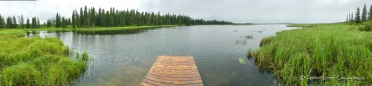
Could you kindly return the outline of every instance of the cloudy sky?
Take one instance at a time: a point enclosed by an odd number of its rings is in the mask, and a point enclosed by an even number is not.
[[[54,17],[57,12],[66,17],[71,17],[72,11],[86,5],[89,7],[93,6],[97,8],[99,7],[107,9],[114,7],[117,9],[137,9],[140,11],[160,11],[162,15],[168,13],[183,14],[188,15],[194,18],[213,19],[230,21],[238,23],[248,22],[253,23],[329,23],[345,21],[346,19],[346,15],[350,12],[355,12],[357,7],[363,8],[364,4],[367,4],[367,9],[369,9],[372,3],[370,0],[47,0],[27,1],[5,0],[0,0],[0,14],[3,16],[24,15],[24,17],[29,18],[36,16],[40,18],[41,22],[43,22],[50,18]]]

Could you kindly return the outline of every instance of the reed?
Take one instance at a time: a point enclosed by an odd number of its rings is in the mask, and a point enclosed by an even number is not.
[[[254,53],[255,62],[261,70],[270,71],[283,82],[289,85],[365,85],[371,85],[372,81],[372,38],[372,33],[355,30],[348,30],[348,27],[354,27],[354,26],[343,24],[324,24],[322,25],[312,25],[315,27],[310,27],[307,29],[301,29],[289,30],[278,33],[277,36],[264,38],[261,42],[261,48]],[[354,79],[339,79],[343,77],[354,77]],[[313,79],[315,77],[323,77],[323,79]],[[333,76],[338,76],[338,78],[329,78]],[[313,77],[307,77],[307,75],[311,76]],[[306,76],[301,78],[302,75]],[[328,77],[328,79],[324,79],[324,78]]]
[[[80,56],[74,57],[83,59],[75,59],[68,56],[69,52],[69,48],[63,45],[61,41],[55,38],[42,38],[38,37],[32,38],[26,38],[20,34],[25,34],[25,31],[21,30],[0,30],[0,86],[48,86],[63,85],[67,85],[81,75],[87,67],[88,54],[84,53]]]

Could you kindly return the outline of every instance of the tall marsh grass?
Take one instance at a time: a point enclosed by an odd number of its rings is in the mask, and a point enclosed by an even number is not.
[[[34,38],[29,38],[19,37],[20,34],[24,33],[24,31],[10,30],[0,30],[0,86],[36,86],[45,86],[66,85],[68,84],[83,73],[87,66],[87,61],[88,57],[86,53],[83,53],[82,56],[76,56],[77,60],[68,57],[69,52],[69,48],[63,45],[61,41],[55,38],[42,38],[38,37]]]
[[[338,24],[326,24],[324,25],[319,25],[305,29],[301,29],[289,30],[277,33],[277,36],[264,38],[261,42],[261,48],[254,53],[254,58],[257,66],[263,70],[270,71],[283,82],[289,85],[372,85],[372,32],[364,32],[356,30],[347,30],[350,25]]]

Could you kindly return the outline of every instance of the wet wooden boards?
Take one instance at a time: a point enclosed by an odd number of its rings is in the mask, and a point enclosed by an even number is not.
[[[164,56],[160,55],[152,66],[147,74],[140,84],[140,86],[176,86],[180,85],[185,86],[203,86],[202,80],[199,73],[196,65],[194,60],[192,56]]]

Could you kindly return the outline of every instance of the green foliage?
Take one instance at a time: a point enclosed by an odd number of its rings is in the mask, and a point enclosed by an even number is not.
[[[206,21],[202,19],[194,19],[188,16],[182,15],[169,14],[169,13],[165,15],[160,15],[160,12],[156,13],[152,12],[138,12],[140,11],[134,9],[128,10],[118,10],[113,7],[112,7],[108,10],[104,11],[106,10],[99,8],[97,13],[95,7],[88,8],[86,5],[83,10],[82,6],[80,9],[80,14],[75,10],[72,15],[73,15],[72,22],[76,22],[78,27],[88,28],[96,26],[107,27],[115,27],[130,26],[153,25],[186,25],[207,24],[232,24],[231,22],[214,20]]]
[[[361,23],[361,20],[359,7],[358,7],[356,12],[355,15],[355,19],[354,19],[356,23]]]
[[[15,16],[13,16],[13,26],[12,24],[13,28],[18,28],[18,26],[17,21]]]
[[[372,31],[372,21],[367,21],[369,22],[364,22],[358,29],[361,31]]]
[[[31,27],[29,19],[27,17],[26,24],[26,28],[30,28]]]
[[[67,24],[67,20],[63,17],[62,18],[61,27],[64,28],[66,28]]]
[[[371,41],[372,33],[370,32],[363,32],[356,30],[346,30],[350,27],[357,27],[343,24],[326,24],[322,25],[319,25],[305,29],[299,29],[283,31],[277,34],[277,36],[273,37],[264,38],[261,43],[262,47],[254,53],[256,65],[263,71],[270,71],[276,75],[282,82],[295,85],[333,85],[337,84],[344,85],[367,85],[372,83],[372,59],[370,58],[372,55],[372,39]],[[308,79],[307,75],[318,77],[330,77],[339,75],[339,77],[364,77],[364,80],[339,80],[335,79],[315,80]],[[302,79],[298,77],[302,75],[306,76]]]
[[[369,16],[369,20],[372,20],[372,6],[371,4],[368,15]]]
[[[82,72],[86,69],[87,65],[88,55],[84,52],[82,56],[77,56],[76,58],[84,57],[80,59],[75,60],[71,58],[67,57],[69,53],[68,47],[64,46],[62,42],[55,38],[42,38],[38,37],[34,38],[17,37],[25,32],[21,30],[2,30],[0,33],[0,81],[0,86],[43,86],[68,85],[72,81],[82,74]]]
[[[5,26],[4,16],[3,18],[0,14],[0,28],[1,28],[5,29],[6,25]]]
[[[362,22],[367,21],[368,16],[367,15],[367,11],[366,4],[364,4],[364,7],[363,7],[361,20]]]
[[[7,28],[14,28],[13,24],[14,26],[12,18],[10,17],[7,18],[7,22],[6,25],[7,23]]]
[[[60,16],[57,12],[55,19],[55,28],[58,28],[62,26],[61,22],[62,24],[61,20],[62,21]]]
[[[261,40],[260,45],[261,46],[263,46],[269,43],[273,40],[274,36],[268,36],[270,37],[265,37]]]
[[[32,17],[32,26],[30,27],[35,28],[39,28],[38,21],[37,17]]]

